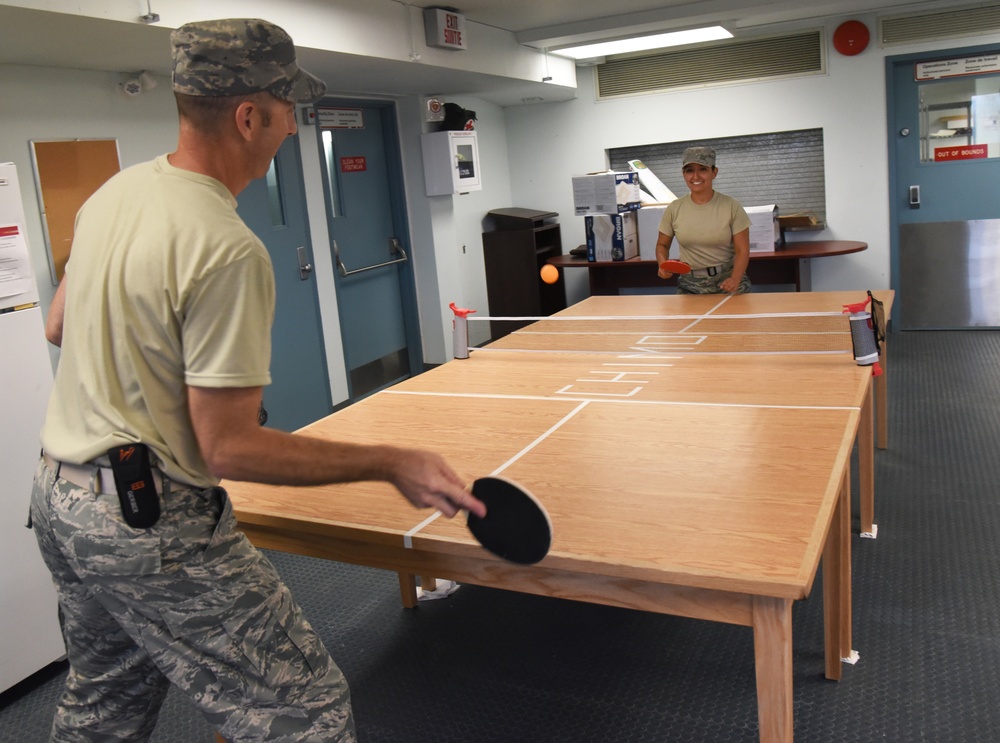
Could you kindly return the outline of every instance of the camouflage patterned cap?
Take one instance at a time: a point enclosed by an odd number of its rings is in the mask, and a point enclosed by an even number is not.
[[[716,165],[716,154],[713,148],[699,146],[688,148],[684,151],[682,161],[682,168],[688,164],[695,163],[703,165],[713,169]]]
[[[278,26],[260,19],[228,19],[188,23],[171,32],[173,55],[173,90],[179,93],[197,96],[236,96],[265,91],[284,101],[307,103],[317,100],[326,92],[325,83],[297,66],[294,45],[289,35]]]

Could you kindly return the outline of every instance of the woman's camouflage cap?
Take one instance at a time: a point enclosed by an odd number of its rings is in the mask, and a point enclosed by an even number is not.
[[[699,146],[687,148],[683,153],[682,162],[682,168],[688,164],[695,163],[703,165],[710,168],[716,167],[716,154],[715,150],[709,147]]]
[[[282,28],[261,19],[227,19],[188,23],[171,32],[173,63],[173,90],[179,93],[197,96],[235,96],[267,91],[281,100],[299,103],[308,103],[318,100],[326,91],[325,83],[299,67],[296,62],[295,48],[291,38]]]

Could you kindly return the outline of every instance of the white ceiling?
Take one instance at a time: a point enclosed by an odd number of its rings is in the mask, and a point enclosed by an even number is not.
[[[606,28],[627,25],[637,17],[656,18],[663,22],[681,26],[695,19],[710,16],[731,21],[758,23],[757,18],[784,16],[788,18],[816,17],[847,12],[865,12],[874,6],[913,5],[902,0],[877,2],[870,0],[713,0],[620,0],[614,3],[603,0],[459,0],[458,11],[471,20],[528,36],[548,28],[562,34],[566,26],[594,22]],[[442,3],[426,0],[409,2],[416,7],[442,7]]]
[[[458,0],[457,10],[469,20],[514,32],[521,43],[543,48],[567,43],[567,37],[598,36],[603,38],[644,30],[682,29],[707,23],[721,23],[738,35],[740,29],[874,12],[904,12],[920,9],[939,10],[950,6],[971,5],[970,0],[830,0],[621,0],[609,2],[605,0]],[[430,0],[404,0],[414,7],[444,7],[443,3]]]
[[[588,40],[594,38],[688,27],[705,23],[724,23],[735,35],[750,35],[783,25],[865,13],[895,13],[968,5],[968,0],[940,0],[917,2],[898,0],[619,0],[610,3],[605,0],[458,0],[456,8],[467,20],[511,31],[520,43],[542,49],[565,44],[570,38]],[[121,72],[146,69],[168,75],[169,28],[45,11],[0,4],[0,63]],[[338,81],[337,90],[345,93],[475,95],[501,105],[516,105],[531,97],[555,100],[573,97],[574,91],[537,82],[521,82],[510,78],[311,49],[300,51],[300,63],[323,78]],[[414,7],[443,7],[442,3],[425,0],[396,0]]]

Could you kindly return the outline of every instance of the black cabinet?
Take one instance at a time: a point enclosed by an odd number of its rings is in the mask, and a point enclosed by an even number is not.
[[[493,228],[483,233],[484,258],[490,316],[536,317],[550,315],[566,307],[565,286],[561,270],[556,282],[547,285],[540,277],[540,271],[549,258],[562,255],[560,227],[555,220],[557,213],[523,208],[509,208],[490,211],[487,216]],[[526,325],[531,321],[491,321],[491,336],[496,339]]]

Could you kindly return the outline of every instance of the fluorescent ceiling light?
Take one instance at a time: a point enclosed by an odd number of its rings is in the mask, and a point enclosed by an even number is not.
[[[648,50],[729,38],[734,35],[719,25],[703,28],[622,39],[567,47],[549,51],[553,54],[565,56],[575,59],[583,59]]]

